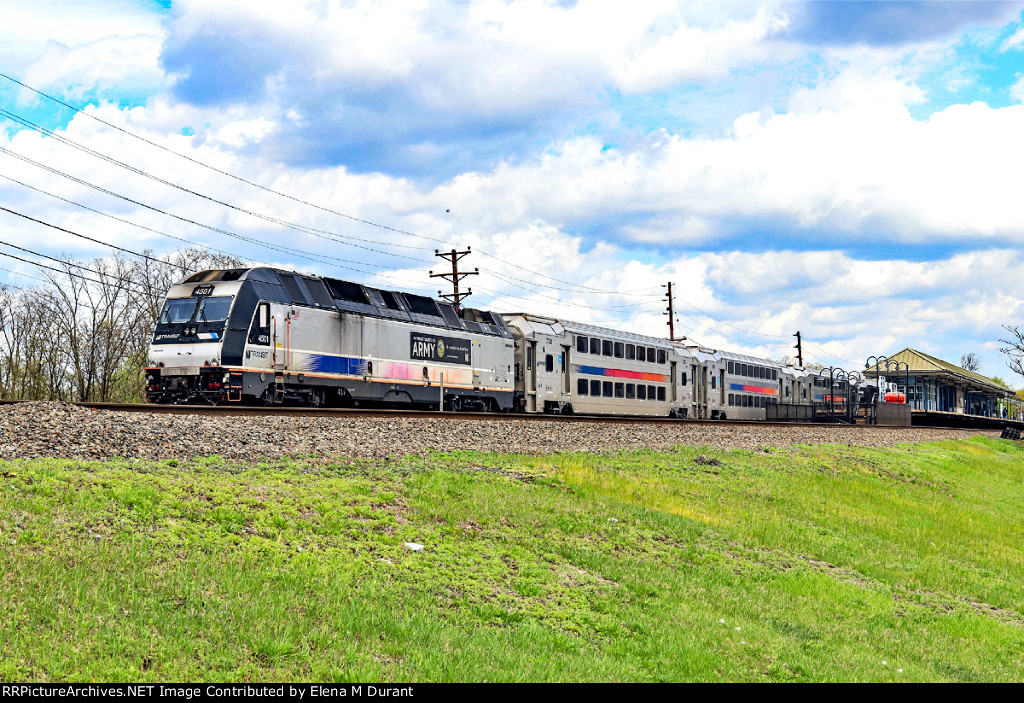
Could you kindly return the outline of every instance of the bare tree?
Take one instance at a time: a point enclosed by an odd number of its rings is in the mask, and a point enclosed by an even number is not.
[[[981,365],[980,358],[975,352],[969,351],[961,355],[960,363],[960,367],[967,371],[977,372]]]
[[[38,399],[133,402],[144,399],[144,367],[152,331],[168,287],[189,275],[205,269],[243,268],[244,261],[196,247],[156,257],[129,259],[121,255],[85,261],[63,260],[56,268],[43,274],[44,285],[24,289],[0,284],[0,396],[12,399]]]
[[[999,341],[1003,346],[999,348],[1000,352],[1008,356],[1008,366],[1015,373],[1024,375],[1024,334],[1018,326],[1003,325],[1004,329],[1011,334],[1011,339],[1000,339]]]

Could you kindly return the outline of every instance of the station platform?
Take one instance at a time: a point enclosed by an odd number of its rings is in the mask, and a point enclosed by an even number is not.
[[[1005,427],[1013,427],[1024,430],[1024,421],[993,417],[970,415],[959,413],[913,409],[911,413],[911,425],[916,426],[955,427],[986,429],[1001,429]]]

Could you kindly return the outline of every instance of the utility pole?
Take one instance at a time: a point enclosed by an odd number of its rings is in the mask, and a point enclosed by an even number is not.
[[[803,368],[802,353],[802,340],[800,331],[797,331],[794,336],[797,338],[797,343],[794,345],[797,350],[798,356],[798,367]]]
[[[669,319],[667,323],[670,329],[669,341],[681,341],[687,338],[684,336],[677,339],[674,332],[674,297],[672,291],[673,282],[668,282],[667,284],[663,284],[663,287],[667,287],[667,296],[666,300],[668,301],[667,312],[662,313],[668,315]]]
[[[458,268],[458,261],[471,253],[471,247],[467,246],[466,251],[458,251],[454,248],[449,252],[441,252],[435,249],[435,256],[442,258],[450,262],[452,269],[450,273],[439,273],[429,272],[431,278],[440,277],[450,281],[453,286],[453,292],[449,294],[444,294],[439,290],[439,296],[451,302],[457,312],[461,310],[461,301],[473,293],[471,289],[464,293],[460,292],[459,282],[464,278],[471,275],[478,275],[479,269],[467,272],[460,272]]]

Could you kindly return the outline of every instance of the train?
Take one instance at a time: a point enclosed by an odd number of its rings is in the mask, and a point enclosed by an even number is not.
[[[153,331],[145,372],[146,400],[156,404],[295,405],[310,407],[401,407],[428,410],[639,416],[718,420],[819,419],[824,412],[851,417],[876,389],[772,360],[529,313],[495,313],[411,293],[376,288],[355,282],[264,267],[201,271],[169,287]]]

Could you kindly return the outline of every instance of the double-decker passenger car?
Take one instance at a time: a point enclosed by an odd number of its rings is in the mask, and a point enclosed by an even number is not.
[[[689,415],[693,397],[692,374],[693,359],[683,348],[663,340],[601,327],[524,313],[503,315],[516,343],[515,378],[516,408],[524,412],[582,413],[600,415],[674,416],[685,417]]]

